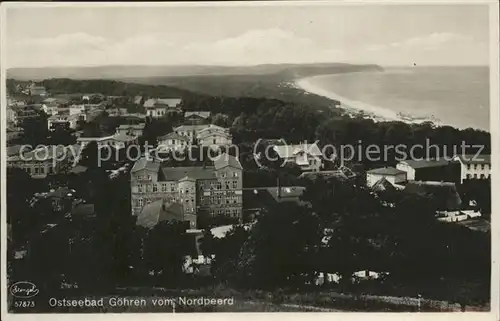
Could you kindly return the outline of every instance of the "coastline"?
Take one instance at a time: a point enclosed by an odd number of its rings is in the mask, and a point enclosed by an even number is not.
[[[440,121],[430,118],[415,117],[415,120],[411,115],[407,117],[389,109],[350,99],[314,85],[311,81],[313,79],[328,77],[333,75],[320,75],[307,77],[298,79],[293,82],[293,86],[306,92],[307,93],[318,95],[332,100],[339,101],[341,104],[340,108],[346,111],[346,113],[352,117],[359,116],[361,112],[365,118],[369,118],[376,122],[391,121],[398,121],[410,124],[416,124],[426,122],[432,122],[436,125],[440,125]]]

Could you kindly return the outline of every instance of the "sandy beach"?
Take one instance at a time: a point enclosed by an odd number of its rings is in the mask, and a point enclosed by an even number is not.
[[[355,115],[363,112],[365,116],[372,119],[375,121],[399,121],[407,123],[418,123],[423,121],[421,120],[411,120],[402,118],[398,113],[388,109],[358,101],[352,100],[314,85],[311,80],[323,77],[329,77],[332,75],[321,75],[317,76],[307,77],[295,81],[294,85],[298,88],[310,93],[318,95],[341,102],[341,108],[346,110],[350,115]]]

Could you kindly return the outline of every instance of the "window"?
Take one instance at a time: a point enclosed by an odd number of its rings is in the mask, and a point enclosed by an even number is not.
[[[485,165],[483,164],[481,164],[481,170],[484,170],[485,169]]]
[[[474,174],[474,179],[477,179],[477,174]]]
[[[485,179],[485,174],[481,174],[480,178],[483,179]]]
[[[238,216],[238,209],[232,209],[232,212],[233,216]]]
[[[478,165],[476,163],[474,166],[475,171],[476,170],[478,169]]]
[[[216,198],[216,204],[221,204],[222,200],[222,199],[221,195],[217,195]]]
[[[186,195],[187,194],[189,193],[189,189],[186,188],[185,191]]]
[[[43,167],[40,168],[40,173],[43,174],[45,173],[45,168]]]
[[[225,172],[221,172],[220,175],[221,178],[225,178],[226,177],[226,173]]]
[[[230,189],[230,183],[231,182],[227,181],[225,183],[225,189],[228,190]]]
[[[171,144],[175,145],[175,140],[173,138],[171,141]]]
[[[228,217],[231,213],[230,209],[226,209],[225,212],[225,213]]]
[[[217,190],[221,190],[222,188],[222,183],[221,182],[217,182],[216,188]]]
[[[170,189],[171,192],[174,192],[175,190],[175,185],[173,184],[171,184]]]
[[[233,177],[238,177],[238,172],[233,172]]]
[[[152,186],[153,192],[158,192],[158,188],[157,184],[153,184]]]
[[[37,174],[39,173],[39,168],[37,167],[34,168],[34,173]]]
[[[162,183],[161,191],[163,192],[167,192],[167,184],[166,183]]]
[[[471,177],[471,174],[467,174],[466,177],[468,179],[472,178]]]
[[[151,175],[147,175],[147,179],[150,180],[151,180]]]
[[[238,185],[238,181],[234,180],[232,183],[232,188],[235,189],[236,189]]]
[[[213,139],[213,144],[216,144],[216,139]]]
[[[468,170],[471,170],[471,164],[468,164],[467,167]]]
[[[138,188],[138,192],[140,192],[140,193],[144,192],[144,188],[142,184],[138,184],[137,186]]]
[[[137,205],[138,207],[142,207],[144,206],[144,202],[142,198],[138,198],[140,199],[137,199]]]

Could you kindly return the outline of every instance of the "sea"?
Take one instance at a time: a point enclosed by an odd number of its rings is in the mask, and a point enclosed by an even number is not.
[[[443,125],[449,125],[459,128],[473,128],[489,131],[490,124],[489,117],[490,110],[489,81],[489,68],[473,66],[463,67],[417,67],[403,68],[384,68],[384,71],[360,72],[309,77],[297,81],[296,85],[307,91],[338,100],[352,108],[363,110],[389,119],[402,117],[431,118]]]

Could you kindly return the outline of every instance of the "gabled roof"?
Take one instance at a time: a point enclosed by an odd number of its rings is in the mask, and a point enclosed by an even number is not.
[[[371,188],[371,190],[376,192],[387,191],[395,191],[397,190],[395,186],[391,183],[384,177],[383,177],[375,183]]]
[[[198,139],[202,139],[211,135],[219,135],[228,137],[232,137],[231,136],[228,129],[215,125],[212,124],[205,128],[199,130],[198,135]]]
[[[400,174],[406,173],[406,172],[399,170],[393,167],[385,167],[381,168],[378,168],[367,171],[368,174],[372,174],[385,175],[392,176]]]
[[[170,132],[172,133],[169,133],[159,137],[158,138],[159,141],[163,140],[174,139],[182,140],[188,142],[189,140],[189,138],[183,135],[178,134],[174,132]]]
[[[177,107],[182,101],[182,99],[178,98],[159,98],[156,103],[159,104],[166,105],[169,107]]]
[[[463,155],[457,155],[456,154],[455,159],[459,159],[462,163],[467,164],[491,164],[491,155],[485,154],[481,154],[477,156],[474,154],[465,154]]]
[[[156,103],[156,99],[147,99],[144,103],[144,107],[146,108],[150,108],[154,107],[155,103]]]
[[[321,156],[322,154],[317,144],[313,143],[314,144],[309,144],[287,145],[277,145],[273,146],[273,148],[281,158],[289,158],[294,156],[302,152],[305,152],[313,156]]]
[[[348,179],[348,177],[342,170],[338,169],[338,170],[323,171],[309,172],[305,172],[300,175],[299,178],[317,179],[318,177],[331,178],[333,177],[343,179]]]
[[[74,192],[73,191],[66,187],[59,187],[57,190],[49,192],[47,195],[47,197],[61,198],[73,195]]]
[[[130,142],[136,139],[136,137],[135,136],[131,136],[126,134],[122,132],[119,133],[114,135],[113,138],[115,141],[124,142]]]
[[[177,107],[182,101],[182,99],[178,98],[158,98],[154,99],[149,99],[144,103],[144,107],[147,108],[165,108],[163,107],[173,108]]]
[[[149,160],[143,157],[144,158],[141,158],[135,162],[133,168],[131,169],[131,173],[133,173],[142,170],[146,170],[154,172],[158,172],[161,163],[150,160]]]
[[[200,124],[202,125],[182,125],[175,128],[174,129],[175,132],[180,131],[193,131],[198,132],[202,130],[210,127],[211,125],[205,124]],[[216,126],[214,125],[212,125],[212,126]]]
[[[224,153],[220,155],[215,159],[214,160],[214,166],[216,170],[222,169],[223,168],[227,166],[230,166],[239,169],[243,169],[243,168],[238,158],[227,153]]]
[[[209,118],[211,113],[208,111],[195,111],[191,112],[185,112],[184,117],[185,118],[191,117],[192,116],[196,116],[207,119],[208,118]]]
[[[145,128],[145,124],[143,123],[139,123],[141,124],[123,124],[119,125],[118,129],[143,129]]]
[[[438,167],[445,166],[449,165],[450,161],[443,159],[424,159],[420,160],[406,160],[399,162],[405,164],[415,169],[433,167]]]
[[[74,167],[70,170],[70,173],[77,174],[83,173],[87,171],[88,169],[87,167],[80,165],[78,165]]]
[[[195,167],[161,167],[161,176],[159,177],[159,181],[178,181],[187,176],[192,179],[212,179],[216,178],[215,174],[212,167],[207,167],[197,166]]]
[[[63,98],[50,97],[45,99],[41,102],[44,104],[62,104],[70,102],[68,100]]]
[[[170,203],[165,204],[161,199],[145,205],[141,211],[138,215],[136,224],[143,227],[150,229],[154,228],[158,223],[166,221],[182,221],[184,216],[183,211],[182,205],[176,202]]]

